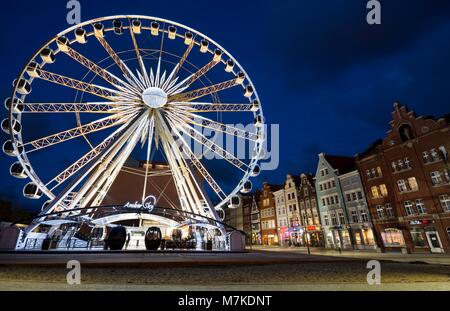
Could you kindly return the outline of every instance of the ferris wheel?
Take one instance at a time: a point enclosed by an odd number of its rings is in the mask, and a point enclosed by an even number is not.
[[[214,219],[219,219],[217,211],[236,198],[237,192],[251,192],[252,184],[250,178],[258,175],[260,171],[258,161],[263,156],[264,120],[260,103],[255,87],[237,60],[216,42],[200,32],[178,23],[155,17],[122,15],[94,19],[69,28],[53,37],[33,55],[13,84],[13,94],[4,102],[10,116],[1,123],[3,130],[10,134],[10,139],[3,144],[3,150],[7,155],[19,158],[10,168],[11,176],[27,180],[22,191],[25,197],[33,199],[47,198],[40,215],[80,208],[101,205],[111,186],[129,157],[137,150],[143,153],[148,164],[155,149],[162,154],[169,165],[179,199],[179,209]],[[220,133],[223,137],[247,144],[249,149],[247,157],[239,157],[205,133]],[[207,153],[214,156],[222,169],[216,170],[208,165]],[[147,175],[143,180],[142,200],[146,195]],[[195,151],[192,143],[203,146],[200,153]],[[234,125],[249,122],[251,128]],[[228,191],[222,184],[225,180]]]

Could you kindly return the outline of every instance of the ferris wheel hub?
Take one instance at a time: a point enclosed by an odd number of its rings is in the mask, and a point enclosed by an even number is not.
[[[145,104],[151,108],[160,108],[166,105],[168,96],[166,92],[160,88],[156,87],[150,87],[145,90],[144,91],[142,95],[142,99]]]

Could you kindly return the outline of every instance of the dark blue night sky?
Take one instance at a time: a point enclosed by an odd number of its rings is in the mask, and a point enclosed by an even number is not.
[[[183,23],[206,34],[218,42],[237,58],[252,78],[261,98],[267,123],[280,123],[281,135],[280,166],[277,171],[261,174],[259,181],[266,179],[280,184],[288,171],[297,174],[303,171],[314,171],[318,152],[345,155],[353,155],[364,150],[375,140],[382,137],[388,129],[393,102],[399,101],[420,114],[439,116],[450,112],[450,1],[408,1],[396,0],[382,1],[382,25],[370,26],[366,23],[366,0],[228,1],[126,1],[106,0],[82,1],[82,20],[117,14],[134,14],[156,16]],[[67,27],[65,0],[9,1],[2,4],[0,24],[2,31],[0,98],[6,98],[10,95],[12,82],[30,56],[49,38]],[[36,206],[21,198],[23,182],[10,177],[8,170],[14,159],[1,155],[0,160],[1,178],[0,185],[0,198],[11,200],[23,206]],[[3,141],[8,137],[2,134]]]

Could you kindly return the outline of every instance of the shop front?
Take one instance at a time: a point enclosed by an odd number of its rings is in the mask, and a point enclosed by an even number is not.
[[[349,230],[348,229],[343,227],[344,226],[333,226],[335,227],[331,227],[332,239],[333,247],[336,248],[347,249],[351,249],[352,247]]]
[[[289,246],[302,246],[303,244],[303,239],[302,235],[303,231],[299,226],[295,226],[288,229],[289,233]]]
[[[322,247],[324,246],[324,242],[322,230],[320,225],[310,225],[306,227],[305,238],[306,236],[305,240],[308,241],[310,246],[315,247]]]
[[[421,253],[419,252],[443,253],[444,251],[440,237],[438,231],[435,226],[433,220],[423,219],[421,220],[415,220],[409,221],[408,225],[413,249],[412,251],[414,252]]]
[[[352,228],[353,234],[354,234],[354,238],[355,248],[358,249],[376,249],[377,247],[376,242],[372,228],[367,225],[364,225]]]
[[[271,230],[271,231],[266,233],[264,232],[263,231],[262,238],[262,244],[265,245],[273,246],[278,245],[279,241],[277,232],[275,231],[277,230]]]
[[[285,226],[278,229],[279,232],[278,233],[280,244],[280,246],[287,246],[289,245],[290,237],[288,227]]]
[[[388,251],[391,250],[401,250],[405,252],[406,252],[406,245],[404,236],[402,230],[394,227],[395,228],[382,228],[380,231],[382,242],[384,249]]]

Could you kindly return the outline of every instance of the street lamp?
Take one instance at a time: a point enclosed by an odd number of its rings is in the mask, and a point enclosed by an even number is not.
[[[306,226],[304,233],[306,235],[306,239],[307,251],[309,255],[311,254],[310,249],[309,241],[308,230]]]

